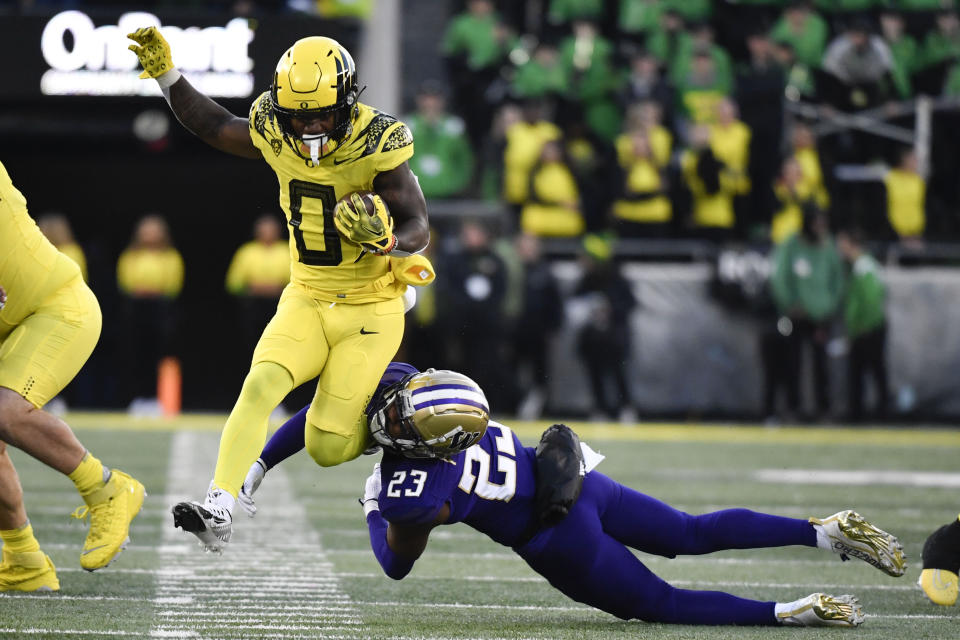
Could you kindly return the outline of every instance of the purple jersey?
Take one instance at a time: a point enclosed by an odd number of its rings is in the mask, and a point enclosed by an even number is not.
[[[449,460],[413,459],[385,455],[381,465],[382,486],[379,498],[380,512],[387,521],[398,524],[422,524],[432,522],[444,504],[450,504],[450,516],[446,523],[464,522],[501,544],[513,546],[522,539],[533,518],[535,490],[535,449],[524,446],[508,427],[491,421],[481,441]]]

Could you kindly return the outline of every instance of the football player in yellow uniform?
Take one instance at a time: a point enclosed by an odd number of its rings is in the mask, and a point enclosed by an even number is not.
[[[101,312],[96,299],[82,279],[79,266],[50,243],[27,213],[25,197],[15,188],[4,166],[0,163],[0,538],[3,544],[0,566],[0,591],[59,590],[59,584],[53,563],[40,549],[25,511],[21,485],[5,446],[11,444],[72,479],[86,504],[73,514],[79,518],[91,517],[90,528],[81,556],[81,565],[90,572],[104,567],[118,555],[128,540],[129,524],[141,508],[145,493],[143,485],[123,472],[108,469],[84,448],[67,424],[41,409],[74,377],[92,352],[101,331]]]
[[[276,313],[256,345],[250,371],[223,430],[214,477],[204,503],[186,502],[173,506],[175,525],[197,535],[206,551],[221,551],[232,532],[232,510],[246,473],[264,446],[269,414],[294,387],[320,375],[305,427],[306,447],[318,465],[331,466],[357,457],[370,445],[362,411],[402,340],[405,282],[427,283],[433,276],[428,262],[415,254],[428,244],[428,226],[425,199],[406,161],[413,155],[413,140],[408,128],[391,116],[360,103],[355,63],[346,49],[328,37],[310,37],[299,40],[280,57],[270,89],[254,100],[247,118],[236,117],[192,87],[174,66],[169,46],[155,27],[146,27],[128,36],[138,44],[131,46],[145,70],[141,77],[156,79],[174,114],[187,129],[215,148],[246,158],[263,158],[278,175],[280,204],[290,225],[291,281],[282,294]],[[372,213],[359,196],[340,200],[355,191],[374,191]]]

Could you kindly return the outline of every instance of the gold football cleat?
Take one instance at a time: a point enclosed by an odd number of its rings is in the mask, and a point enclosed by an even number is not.
[[[808,520],[829,539],[832,550],[846,560],[852,556],[860,559],[877,568],[891,576],[898,577],[903,575],[907,567],[903,547],[896,537],[872,525],[857,513],[851,510],[846,510],[823,519],[812,518]]]
[[[815,593],[790,604],[788,609],[777,614],[778,622],[785,625],[810,627],[819,626],[836,626],[855,627],[861,625],[865,618],[862,609],[857,598],[850,595],[832,596],[821,593]]]

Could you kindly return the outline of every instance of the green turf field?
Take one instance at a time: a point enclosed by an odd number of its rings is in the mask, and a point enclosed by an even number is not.
[[[257,498],[261,511],[252,521],[237,511],[233,542],[223,557],[204,555],[186,534],[172,528],[169,506],[178,499],[202,497],[215,460],[220,418],[182,417],[171,430],[165,423],[134,422],[125,417],[73,416],[81,440],[104,461],[134,473],[151,493],[131,530],[132,543],[110,568],[91,574],[79,569],[79,552],[86,528],[68,515],[80,502],[69,481],[13,450],[36,535],[58,568],[62,591],[45,595],[0,595],[0,638],[703,638],[708,639],[849,636],[905,640],[957,637],[960,606],[944,609],[928,604],[916,586],[921,545],[927,534],[960,511],[960,431],[908,431],[658,426],[596,428],[574,425],[585,440],[607,456],[600,470],[627,484],[693,513],[737,505],[793,517],[824,516],[849,506],[902,538],[911,562],[907,575],[895,580],[859,561],[841,563],[837,556],[807,548],[727,552],[672,560],[640,555],[663,578],[684,587],[722,590],[757,599],[792,600],[817,590],[858,595],[868,616],[861,629],[697,628],[626,622],[572,602],[551,588],[509,551],[460,524],[435,531],[426,553],[408,578],[398,583],[384,577],[369,548],[365,523],[356,500],[375,459],[370,456],[335,469],[320,470],[302,453],[268,475]],[[534,445],[544,425],[515,425],[523,441]]]

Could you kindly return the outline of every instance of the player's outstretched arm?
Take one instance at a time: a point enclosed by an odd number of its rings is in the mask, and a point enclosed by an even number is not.
[[[408,253],[413,253],[423,250],[429,242],[429,226],[425,199],[416,177],[405,162],[394,169],[377,174],[373,181],[374,190],[386,203],[395,222],[394,233],[397,238],[396,250]]]
[[[445,503],[431,523],[412,525],[400,525],[387,522],[380,513],[378,501],[381,488],[380,465],[376,464],[372,475],[366,481],[364,495],[361,501],[367,521],[372,549],[385,574],[392,579],[399,580],[406,576],[425,549],[431,529],[449,520],[450,507]]]
[[[176,117],[186,128],[206,143],[225,152],[248,158],[258,158],[262,156],[251,140],[247,119],[236,116],[211,99],[197,91],[179,72],[173,64],[171,51],[168,43],[155,27],[140,28],[127,36],[136,43],[128,48],[135,53],[144,69],[141,78],[152,78],[156,80]]]

